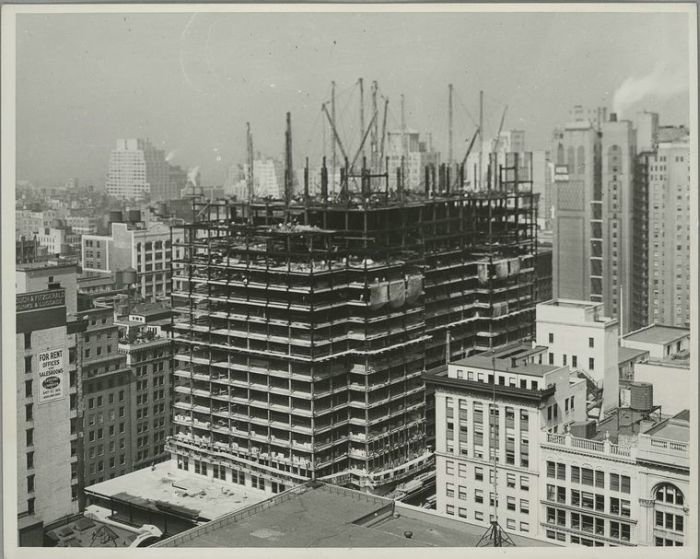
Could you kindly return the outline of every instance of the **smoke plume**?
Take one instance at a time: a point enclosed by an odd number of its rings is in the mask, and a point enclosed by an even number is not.
[[[680,68],[672,68],[667,65],[659,65],[650,73],[641,77],[628,77],[614,93],[613,101],[614,111],[620,116],[634,104],[648,97],[655,97],[660,100],[667,99],[677,94],[688,90],[688,79]]]

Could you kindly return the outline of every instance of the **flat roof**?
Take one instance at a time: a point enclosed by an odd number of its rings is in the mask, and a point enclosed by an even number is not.
[[[40,261],[42,262],[31,262],[19,264],[16,264],[16,271],[31,271],[45,269],[52,269],[77,267],[78,263],[77,261],[65,262],[55,262],[57,261],[46,262]]]
[[[274,497],[255,510],[216,520],[211,523],[185,531],[162,543],[158,547],[417,547],[474,547],[485,532],[486,528],[413,508],[397,506],[398,517],[391,514],[392,501],[356,491],[323,484],[313,487],[308,483]],[[513,535],[514,544],[524,546],[552,546],[548,542]],[[404,536],[405,531],[413,532],[410,539]]]
[[[648,351],[639,349],[631,348],[620,346],[618,349],[618,363],[621,364],[646,354],[648,354]]]
[[[688,443],[690,438],[690,427],[689,422],[690,418],[690,414],[689,410],[682,410],[681,412],[649,429],[646,433],[659,438]]]
[[[513,367],[509,364],[511,359],[522,359],[547,350],[545,346],[533,346],[524,343],[507,346],[497,350],[489,351],[467,357],[451,363],[451,365],[480,368],[490,370],[495,368],[497,372],[502,372],[519,373],[534,376],[541,376],[562,367],[551,365],[534,363],[530,363]]]
[[[139,530],[105,523],[96,518],[81,515],[58,527],[53,529],[47,533],[48,537],[56,542],[56,547],[99,547],[122,548],[129,547],[140,534]]]
[[[155,465],[153,469],[149,467],[92,485],[86,488],[86,492],[108,497],[150,501],[154,503],[158,501],[196,511],[202,519],[210,520],[266,499],[270,496],[263,491],[218,480],[178,469],[173,461],[167,461]]]
[[[667,326],[654,324],[628,334],[622,338],[626,340],[643,343],[647,343],[666,344],[681,339],[690,335],[690,330],[679,327]]]

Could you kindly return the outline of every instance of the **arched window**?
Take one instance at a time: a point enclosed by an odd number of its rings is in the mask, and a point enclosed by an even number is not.
[[[684,505],[685,501],[683,493],[675,486],[669,483],[662,483],[654,487],[652,495],[654,499],[654,546],[684,546],[684,537],[686,522],[687,509]]]
[[[670,484],[666,483],[657,486],[654,496],[656,502],[679,505],[684,505],[684,495],[678,488]]]

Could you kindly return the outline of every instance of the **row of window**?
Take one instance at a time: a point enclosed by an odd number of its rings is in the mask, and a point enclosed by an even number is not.
[[[457,474],[459,478],[466,479],[468,478],[468,464],[464,463],[457,463]],[[474,466],[473,469],[473,479],[476,481],[484,481],[484,467]],[[528,491],[530,486],[529,481],[529,477],[520,475],[519,478],[519,486],[521,490]],[[506,483],[508,488],[516,488],[516,475],[512,473],[506,473]],[[455,473],[455,465],[454,461],[448,460],[445,462],[446,466],[445,474],[453,476]],[[493,483],[494,470],[490,468],[488,469],[489,477],[489,483]]]
[[[601,488],[605,488],[605,473],[600,470],[575,466],[570,466],[570,482]],[[608,488],[611,490],[629,494],[631,490],[631,479],[629,476],[613,473],[609,473],[609,484]],[[547,477],[562,480],[566,480],[566,464],[551,461],[547,461]]]
[[[546,507],[546,523],[556,525],[579,531],[587,532],[599,536],[629,542],[631,537],[631,525],[627,523],[613,520],[607,521],[608,529],[606,534],[606,521],[604,518],[573,512],[568,513],[569,517],[569,521],[567,523],[567,511],[550,507]]]
[[[468,514],[467,509],[463,507],[457,507],[457,513],[460,518],[468,519]],[[511,530],[516,530],[516,520],[512,519],[506,519],[506,529]],[[520,522],[518,526],[521,532],[529,532],[529,522]],[[474,519],[478,521],[484,521],[484,513],[481,511],[474,511]],[[448,504],[446,507],[446,513],[451,516],[455,516],[455,506]]]

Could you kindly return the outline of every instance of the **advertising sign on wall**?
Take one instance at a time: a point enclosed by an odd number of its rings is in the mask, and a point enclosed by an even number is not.
[[[66,396],[68,390],[65,367],[64,348],[54,348],[38,353],[37,373],[38,375],[38,403],[41,404],[60,399]]]

